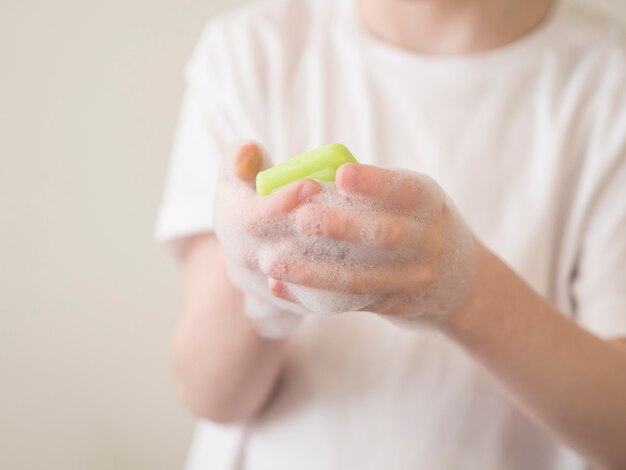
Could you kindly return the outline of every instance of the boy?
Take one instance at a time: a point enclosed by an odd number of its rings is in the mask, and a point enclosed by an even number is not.
[[[589,464],[604,468],[626,468],[626,191],[626,49],[621,31],[586,11],[547,0],[280,0],[256,3],[210,23],[187,69],[188,86],[158,236],[174,243],[185,269],[186,307],[175,339],[174,357],[182,398],[201,420],[188,464],[188,469],[577,469]],[[232,153],[230,145],[243,138],[262,142],[275,162],[331,142],[344,142],[364,165],[348,164],[338,170],[335,196],[345,204],[325,204],[318,183],[304,179],[265,199],[254,195],[254,175],[269,162],[256,144],[247,143]],[[297,315],[303,287],[329,299],[328,293],[352,300],[370,296],[371,302],[350,312],[321,317]],[[312,262],[306,250],[321,246],[350,246],[341,262],[321,251]],[[352,256],[354,250],[405,253],[404,259]],[[352,201],[366,201],[366,212]]]

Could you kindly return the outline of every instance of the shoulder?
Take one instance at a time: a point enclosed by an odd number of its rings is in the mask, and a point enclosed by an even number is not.
[[[570,100],[571,106],[564,106],[564,116],[571,116],[576,111],[574,102],[582,103],[586,119],[580,133],[588,135],[587,151],[583,163],[582,185],[587,180],[596,192],[601,191],[609,179],[620,178],[624,185],[626,161],[626,29],[615,20],[588,8],[576,5],[569,5],[564,14],[559,45],[555,52],[567,58],[568,65],[563,69],[566,75],[564,90],[568,90],[578,98]]]
[[[245,88],[255,88],[256,92],[267,89],[268,81],[279,74],[283,74],[298,61],[314,32],[325,24],[324,18],[330,16],[336,0],[256,0],[212,18],[206,25],[187,70],[187,74],[193,74],[194,69],[206,69],[208,64],[223,81]]]
[[[586,117],[586,132],[623,139],[626,114],[626,32],[623,26],[611,18],[580,5],[569,4],[561,6],[558,28],[555,28],[556,35],[545,64],[546,72],[560,75],[558,79],[562,85],[561,92],[569,106],[563,106],[564,117],[568,118],[577,105],[581,105]]]
[[[596,71],[609,69],[614,73],[626,73],[626,31],[622,25],[613,19],[588,7],[574,4],[561,5],[557,42],[559,46],[558,50],[571,58],[571,66],[576,67],[593,67]]]
[[[624,26],[614,18],[605,13],[603,13],[588,6],[569,2],[558,7],[560,10],[558,14],[563,27],[563,31],[568,37],[568,39],[581,46],[597,45],[623,37],[624,30]]]

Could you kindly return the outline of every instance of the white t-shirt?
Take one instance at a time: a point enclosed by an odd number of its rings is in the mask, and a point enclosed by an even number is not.
[[[424,56],[389,46],[370,36],[360,22],[353,0],[279,0],[254,3],[210,22],[186,70],[187,88],[168,184],[158,226],[159,238],[174,241],[211,228],[218,163],[240,139],[256,139],[269,150],[275,162],[331,142],[345,143],[361,162],[387,167],[407,168],[431,175],[448,192],[475,233],[540,293],[591,331],[603,336],[626,335],[626,44],[621,32],[605,21],[569,5],[559,5],[537,30],[515,43],[490,52],[460,57]],[[484,371],[448,339],[432,331],[405,331],[371,314],[351,313],[330,317],[310,317],[292,338],[284,377],[272,404],[248,426],[220,426],[200,421],[188,463],[188,470],[451,469],[583,469],[583,462],[537,427],[515,408]]]

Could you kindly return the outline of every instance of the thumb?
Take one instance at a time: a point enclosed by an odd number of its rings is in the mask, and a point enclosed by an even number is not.
[[[241,145],[237,150],[231,160],[229,171],[231,175],[254,188],[256,175],[262,170],[271,166],[271,160],[265,154],[259,144],[252,142],[248,142]]]

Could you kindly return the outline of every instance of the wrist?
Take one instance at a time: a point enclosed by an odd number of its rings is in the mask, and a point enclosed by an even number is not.
[[[469,292],[463,303],[449,316],[440,324],[441,331],[457,342],[466,345],[483,345],[488,342],[489,337],[496,335],[506,335],[511,328],[510,317],[514,316],[524,296],[520,294],[520,287],[524,285],[520,278],[501,260],[483,245],[478,242],[478,258],[476,272]]]

